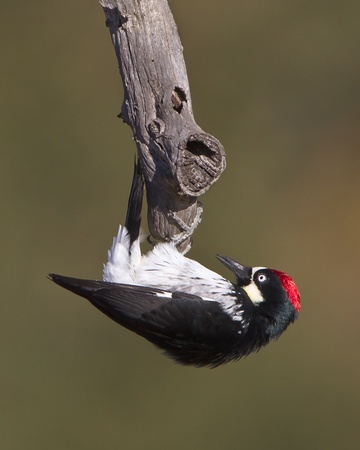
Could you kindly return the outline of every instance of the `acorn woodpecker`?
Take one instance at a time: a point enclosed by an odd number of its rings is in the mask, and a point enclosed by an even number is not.
[[[140,335],[162,349],[177,362],[188,365],[215,367],[228,362],[237,360],[259,349],[273,339],[277,339],[296,318],[301,308],[299,292],[292,278],[283,272],[271,268],[245,266],[225,256],[216,257],[235,274],[236,282],[231,282],[193,260],[186,257],[178,251],[175,242],[157,243],[145,256],[140,253],[140,227],[143,190],[143,181],[140,166],[136,164],[125,226],[121,226],[108,253],[108,262],[104,265],[103,281],[77,279],[54,274],[48,275],[55,283],[87,299],[97,308],[119,324]]]

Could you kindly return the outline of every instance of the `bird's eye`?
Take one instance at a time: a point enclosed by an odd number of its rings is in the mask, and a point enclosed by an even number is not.
[[[259,274],[257,277],[258,282],[262,283],[266,282],[268,278],[267,277],[265,274]]]

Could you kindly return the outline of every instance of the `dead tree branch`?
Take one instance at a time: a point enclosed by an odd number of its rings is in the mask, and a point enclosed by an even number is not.
[[[226,165],[224,148],[217,139],[200,128],[194,120],[189,86],[181,44],[173,17],[166,0],[99,0],[104,11],[114,47],[124,88],[124,98],[121,110],[121,117],[132,129],[145,179],[147,193],[149,230],[153,238],[167,241],[172,240],[178,243],[179,250],[184,252],[190,248],[190,239],[192,232],[200,222],[202,207],[196,198],[203,194],[219,177]]]

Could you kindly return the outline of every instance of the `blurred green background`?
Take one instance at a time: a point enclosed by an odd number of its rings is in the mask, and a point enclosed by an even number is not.
[[[0,3],[1,84],[0,120],[1,270],[1,389],[0,448],[5,450],[116,449],[176,450],[215,449],[354,449],[360,440],[359,279],[360,229],[360,144],[359,109],[360,77],[360,2],[313,1],[224,0],[170,1],[184,46],[196,119],[202,128],[218,137],[226,148],[228,166],[222,177],[202,199],[205,209],[202,223],[195,234],[191,257],[226,276],[230,275],[213,256],[219,252],[246,264],[276,267],[293,275],[301,291],[303,309],[299,320],[275,343],[244,360],[213,370],[186,368],[175,364],[144,340],[123,329],[82,300],[46,280],[47,272],[99,279],[108,248],[119,223],[124,220],[135,149],[129,128],[116,118],[122,101],[122,89],[112,46],[98,1],[41,1]]]

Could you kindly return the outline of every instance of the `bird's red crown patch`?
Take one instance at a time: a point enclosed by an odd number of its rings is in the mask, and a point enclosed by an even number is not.
[[[273,273],[277,275],[281,282],[283,286],[283,287],[287,294],[290,301],[298,313],[301,309],[300,298],[300,294],[296,285],[294,281],[290,276],[283,272],[275,269],[271,269]]]

